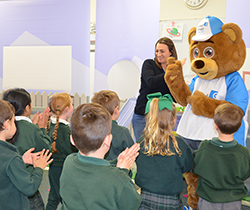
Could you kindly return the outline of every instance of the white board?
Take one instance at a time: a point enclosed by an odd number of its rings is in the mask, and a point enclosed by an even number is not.
[[[21,87],[27,89],[54,90],[71,90],[71,79],[72,57],[72,46],[9,46],[7,47],[3,47],[3,88],[6,89],[16,87]]]

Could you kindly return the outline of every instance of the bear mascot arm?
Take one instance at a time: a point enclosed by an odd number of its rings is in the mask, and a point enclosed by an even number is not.
[[[200,79],[209,80],[219,78],[228,74],[239,70],[243,64],[245,59],[246,53],[244,41],[242,39],[242,33],[240,28],[235,23],[229,23],[222,26],[222,32],[210,38],[209,40],[202,42],[193,41],[192,38],[196,33],[196,28],[194,27],[189,31],[188,38],[190,46],[190,52],[191,68],[197,75]],[[210,97],[199,91],[195,91],[192,95],[189,87],[184,80],[182,70],[182,66],[180,62],[171,57],[168,60],[168,66],[164,78],[176,102],[185,107],[189,102],[192,107],[192,110],[195,115],[202,116],[210,118],[214,118],[214,111],[218,105],[225,103],[229,103],[225,100],[218,100]],[[213,58],[209,58],[213,52],[214,53]],[[226,44],[226,46],[219,45],[218,43]],[[202,55],[202,49],[206,56]]]

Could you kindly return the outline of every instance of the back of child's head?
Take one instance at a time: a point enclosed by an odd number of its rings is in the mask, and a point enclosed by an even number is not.
[[[145,140],[145,154],[151,155],[155,155],[170,156],[176,154],[170,150],[170,140],[169,136],[170,136],[174,146],[175,150],[179,156],[182,154],[178,146],[178,144],[172,130],[175,126],[176,114],[176,108],[172,101],[172,100],[161,98],[154,98],[148,101],[150,104],[148,112],[146,116],[146,126],[143,132]]]
[[[70,122],[70,126],[72,137],[74,141],[76,146],[83,154],[87,154],[90,152],[98,150],[101,146],[103,142],[107,135],[111,134],[111,116],[109,112],[102,106],[98,104],[94,103],[90,103],[86,104],[83,104],[77,107],[72,116]]]
[[[52,113],[56,118],[57,120],[55,128],[53,135],[53,138],[54,140],[57,139],[57,133],[59,125],[59,118],[62,113],[65,109],[66,107],[70,107],[72,102],[71,95],[65,92],[61,92],[63,93],[57,93],[50,97],[48,105]]]
[[[214,122],[218,127],[220,131],[224,134],[232,134],[236,132],[240,127],[241,126],[242,118],[244,117],[244,113],[242,109],[237,106],[233,104],[227,103],[219,105],[215,110],[214,121]]]
[[[4,126],[3,125],[6,120],[10,120],[12,119],[14,114],[15,114],[15,110],[13,106],[8,102],[3,100],[0,100],[0,132],[4,130]]]
[[[31,106],[31,97],[29,93],[24,89],[22,88],[12,88],[14,89],[10,89],[4,92],[3,96],[3,100],[10,102],[14,107],[15,109],[15,116],[19,116],[23,115],[24,112],[27,105]]]
[[[119,104],[119,98],[117,94],[113,91],[107,90],[102,90],[102,91],[95,93],[94,94],[93,98],[91,100],[92,103],[97,103],[103,106],[108,110],[112,116],[115,109]]]

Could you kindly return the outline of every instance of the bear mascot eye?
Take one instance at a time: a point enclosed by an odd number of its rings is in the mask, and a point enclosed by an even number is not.
[[[206,58],[212,58],[214,55],[214,49],[210,47],[208,47],[204,49],[203,53]]]
[[[195,48],[193,52],[193,57],[196,58],[198,57],[199,53],[199,49],[197,48]]]

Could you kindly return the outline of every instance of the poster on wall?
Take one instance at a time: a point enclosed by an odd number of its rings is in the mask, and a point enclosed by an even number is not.
[[[183,34],[183,23],[167,22],[162,25],[163,29],[162,27],[162,32],[161,37],[167,37],[172,39],[173,40],[182,40]]]

